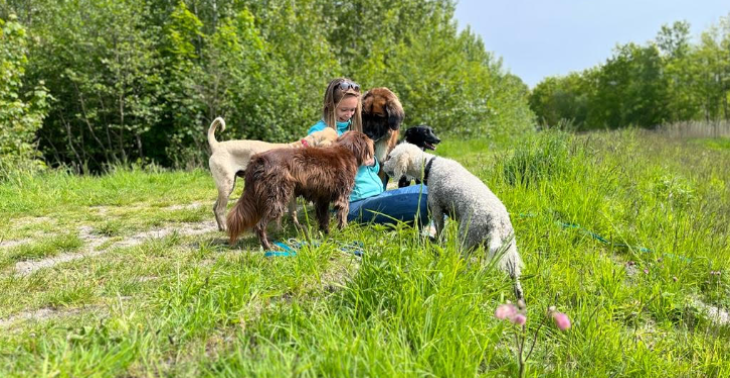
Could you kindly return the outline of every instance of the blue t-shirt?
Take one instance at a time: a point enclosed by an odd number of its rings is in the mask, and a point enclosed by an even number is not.
[[[350,199],[351,202],[371,197],[379,194],[384,191],[382,181],[378,175],[380,166],[378,161],[376,160],[374,166],[361,166],[358,170],[355,179],[355,184]],[[308,134],[323,130],[326,126],[325,120],[320,120],[308,130]],[[350,121],[346,122],[337,122],[337,129],[338,135],[341,135],[349,129]]]

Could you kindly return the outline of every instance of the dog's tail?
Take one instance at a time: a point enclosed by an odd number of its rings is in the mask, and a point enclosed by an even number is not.
[[[208,130],[207,136],[209,145],[212,151],[218,143],[215,137],[216,126],[220,123],[221,127],[221,131],[225,130],[226,125],[224,120],[222,117],[218,117],[213,120]]]
[[[248,191],[244,189],[244,192],[235,205],[227,215],[227,225],[230,243],[234,244],[240,234],[253,227],[258,223],[262,216],[259,208],[253,194],[253,190]]]

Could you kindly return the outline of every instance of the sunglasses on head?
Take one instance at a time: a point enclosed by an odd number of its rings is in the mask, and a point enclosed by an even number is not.
[[[360,90],[360,86],[356,83],[347,81],[344,81],[339,83],[339,87],[342,91],[346,91],[350,89],[351,88],[357,92],[361,91]]]

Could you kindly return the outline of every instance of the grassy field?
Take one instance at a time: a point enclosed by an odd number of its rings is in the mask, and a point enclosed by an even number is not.
[[[493,317],[497,306],[513,298],[509,278],[485,264],[469,263],[457,251],[456,222],[448,222],[445,241],[437,245],[406,226],[393,227],[352,225],[325,238],[315,230],[310,235],[318,244],[303,247],[295,257],[265,257],[251,233],[233,248],[217,230],[211,209],[216,193],[207,171],[118,170],[101,177],[77,177],[54,171],[37,177],[18,177],[0,185],[0,376],[55,377],[242,377],[246,376],[511,377],[518,374],[513,325]],[[510,210],[519,250],[525,262],[523,285],[526,294],[528,346],[536,335],[535,347],[525,369],[528,377],[730,377],[730,270],[730,149],[727,140],[685,140],[634,131],[573,135],[555,132],[527,136],[510,147],[483,141],[444,140],[437,153],[458,160],[488,184]],[[549,324],[535,333],[549,305],[569,315],[573,327],[564,332]],[[301,238],[286,219],[283,230],[273,233],[275,239]],[[364,257],[357,257],[346,247],[355,240],[363,243]]]

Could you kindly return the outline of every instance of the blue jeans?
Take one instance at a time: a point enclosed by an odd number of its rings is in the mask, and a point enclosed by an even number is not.
[[[348,217],[348,222],[389,224],[393,224],[399,221],[411,223],[416,219],[420,225],[428,225],[427,192],[428,194],[427,186],[423,185],[413,185],[407,187],[386,191],[378,195],[364,199],[350,202]]]

